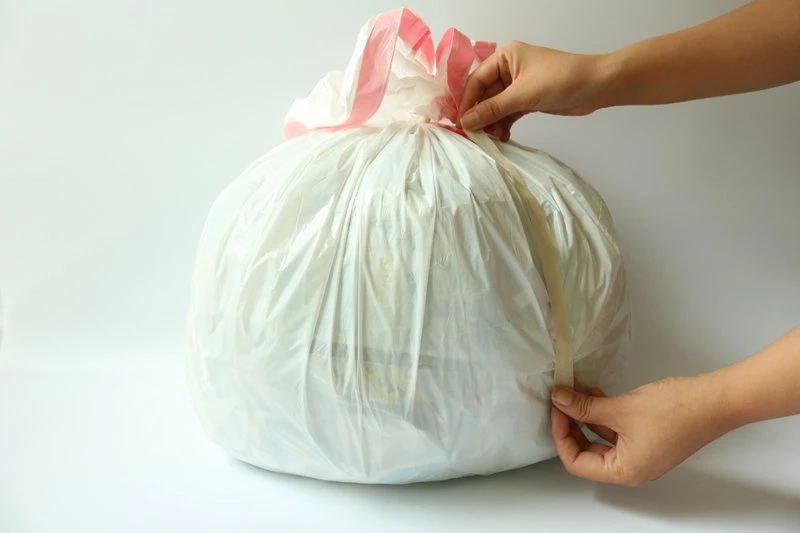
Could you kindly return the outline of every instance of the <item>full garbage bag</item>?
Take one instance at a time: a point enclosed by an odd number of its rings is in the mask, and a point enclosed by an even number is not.
[[[457,105],[468,74],[495,49],[493,43],[473,42],[450,28],[435,49],[428,27],[410,10],[400,9],[375,16],[363,27],[346,71],[329,73],[306,98],[295,101],[283,126],[286,140],[250,166],[220,194],[210,210],[197,250],[188,325],[188,383],[199,418],[209,437],[234,457],[269,470],[335,481],[395,484],[495,473],[554,457],[549,429],[550,391],[554,382],[571,386],[573,374],[584,384],[613,390],[619,381],[629,326],[625,273],[610,214],[599,194],[570,168],[542,151],[455,128]]]

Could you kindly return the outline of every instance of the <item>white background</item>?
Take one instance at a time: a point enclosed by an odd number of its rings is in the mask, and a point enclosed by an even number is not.
[[[312,0],[303,2],[180,0],[0,0],[0,286],[4,297],[6,338],[0,354],[0,532],[433,531],[637,530],[648,531],[800,531],[800,419],[789,419],[749,427],[716,443],[661,481],[636,491],[598,486],[568,477],[556,461],[489,478],[410,487],[343,486],[275,475],[234,462],[208,443],[194,418],[182,378],[181,337],[194,249],[206,212],[215,195],[255,158],[280,141],[282,119],[294,97],[303,95],[329,70],[344,68],[360,26],[373,14],[399,6],[388,0]],[[627,258],[635,316],[631,385],[670,375],[707,371],[748,355],[800,322],[800,85],[760,93],[658,108],[613,109],[585,118],[528,117],[515,131],[516,140],[550,151],[581,171],[604,195],[615,216]],[[409,0],[406,5],[426,19],[437,34],[453,24],[474,38],[525,41],[574,51],[599,52],[705,20],[742,2],[681,0],[499,0],[494,2]]]

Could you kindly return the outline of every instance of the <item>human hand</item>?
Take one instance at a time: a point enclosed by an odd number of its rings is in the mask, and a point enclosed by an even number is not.
[[[607,69],[602,56],[573,54],[547,48],[534,46],[515,41],[505,46],[481,63],[467,81],[459,107],[461,127],[470,130],[483,130],[506,142],[510,137],[510,127],[521,117],[530,112],[541,112],[559,115],[586,115],[601,107],[600,99],[605,87]]]
[[[726,414],[722,397],[722,386],[713,375],[686,378],[672,378],[643,386],[626,395],[608,398],[600,389],[590,389],[587,394],[581,392],[580,384],[576,384],[576,391],[557,389],[553,392],[552,435],[556,449],[567,471],[574,475],[598,482],[637,486],[659,478],[711,442],[735,428],[736,422]],[[577,422],[586,423],[587,427],[610,444],[590,443]]]

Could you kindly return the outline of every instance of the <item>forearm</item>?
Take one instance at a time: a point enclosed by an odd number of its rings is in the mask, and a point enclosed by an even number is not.
[[[732,429],[754,422],[800,414],[800,342],[800,326],[754,355],[735,364],[717,371],[707,376],[710,390],[716,390],[719,403],[717,407],[718,415],[728,420]]]
[[[606,82],[597,107],[628,105],[663,104],[754,91],[791,83],[800,80],[800,0],[755,0],[745,6],[703,24],[673,33],[639,42],[602,57],[603,68],[597,70]]]

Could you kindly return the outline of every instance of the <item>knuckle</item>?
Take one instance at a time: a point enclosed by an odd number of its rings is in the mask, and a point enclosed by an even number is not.
[[[592,411],[593,403],[592,397],[588,396],[580,396],[576,405],[576,410],[579,417],[583,418],[587,418],[591,415]]]
[[[524,45],[523,41],[517,40],[510,40],[505,47],[506,50],[510,52],[519,51]]]
[[[502,117],[502,111],[500,106],[496,100],[491,99],[484,102],[485,116],[490,119],[496,120]]]
[[[575,466],[574,462],[561,460],[564,468],[569,474],[574,476],[581,477],[580,473],[576,467]]]

